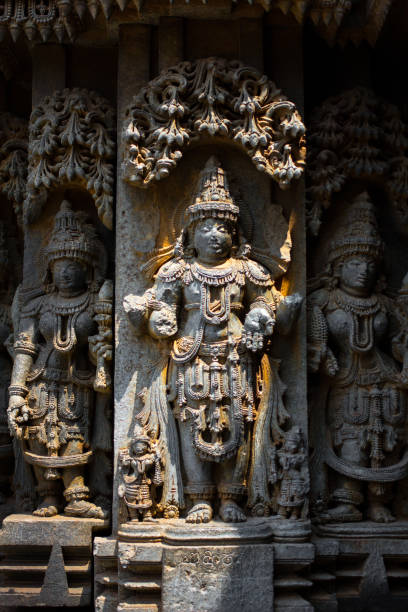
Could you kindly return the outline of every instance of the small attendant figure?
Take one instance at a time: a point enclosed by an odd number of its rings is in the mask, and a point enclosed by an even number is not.
[[[281,486],[278,500],[279,514],[282,518],[288,518],[295,519],[299,518],[308,490],[308,486],[306,480],[302,477],[301,470],[306,458],[302,433],[299,427],[293,427],[287,434],[283,446],[277,453],[280,470]]]
[[[129,449],[120,450],[119,463],[122,482],[119,487],[119,497],[123,498],[128,510],[131,521],[148,520],[152,520],[153,514],[153,499],[151,489],[151,485],[160,485],[163,481],[161,471],[159,450],[154,448],[152,441],[142,428],[137,424],[135,428],[135,433]]]

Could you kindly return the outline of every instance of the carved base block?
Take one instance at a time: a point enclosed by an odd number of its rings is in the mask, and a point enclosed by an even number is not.
[[[333,523],[319,524],[314,526],[315,533],[324,537],[347,538],[382,538],[401,539],[408,538],[408,521],[398,521],[387,523],[380,523],[369,521],[352,523]]]
[[[7,517],[3,522],[3,527],[0,532],[0,601],[5,606],[62,606],[71,607],[89,605],[92,600],[92,537],[93,531],[105,529],[109,523],[98,519],[79,519],[60,516],[49,518],[42,518],[29,515],[16,514]]]
[[[316,556],[310,575],[313,586],[310,593],[310,599],[316,612],[379,612],[390,610],[394,612],[406,612],[408,608],[408,561],[407,530],[402,537],[402,523],[392,523],[397,528],[392,537],[381,537],[380,528],[392,526],[373,523],[354,524],[354,537],[351,536],[351,529],[335,539],[331,537],[314,537],[312,541],[315,546]],[[340,526],[331,524],[332,528]],[[368,533],[371,525],[372,533]]]
[[[142,612],[210,612],[239,609],[245,612],[257,609],[278,612],[312,612],[313,608],[304,597],[312,583],[303,576],[314,560],[314,546],[309,543],[289,540],[309,532],[310,524],[306,521],[294,521],[269,518],[265,519],[249,519],[247,523],[232,524],[216,521],[203,525],[190,525],[181,520],[161,520],[154,522],[127,523],[120,528],[117,541],[112,538],[96,538],[94,547],[95,567],[95,604],[97,612],[123,612],[131,610]],[[277,537],[284,538],[286,533],[287,538],[284,544],[277,542]]]
[[[188,545],[192,538],[193,532],[199,542],[208,543],[213,541],[227,543],[263,542],[267,541],[286,542],[303,542],[309,539],[311,532],[311,524],[309,520],[289,520],[275,516],[264,518],[249,518],[246,522],[238,523],[226,523],[219,520],[214,520],[207,524],[195,525],[187,523],[183,520],[159,520],[152,522],[129,522],[121,525],[118,534],[118,539],[122,541],[151,541],[153,535],[160,538],[172,545]]]

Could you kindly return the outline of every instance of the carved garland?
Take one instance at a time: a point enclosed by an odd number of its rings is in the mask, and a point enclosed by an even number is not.
[[[338,96],[327,99],[313,114],[309,138],[310,147],[308,153],[309,202],[308,219],[311,232],[317,236],[322,220],[323,210],[330,206],[335,193],[340,191],[349,180],[362,180],[380,181],[384,185],[394,209],[401,223],[406,224],[408,220],[408,129],[396,107],[375,96],[373,92],[362,87],[347,91]]]
[[[144,187],[167,176],[181,158],[186,147],[203,135],[233,139],[248,153],[258,170],[267,172],[282,188],[288,187],[293,179],[298,179],[303,172],[305,152],[304,126],[294,104],[286,99],[269,79],[257,71],[238,62],[215,58],[190,62],[183,62],[158,76],[137,94],[127,111],[123,176],[128,182]]]
[[[8,113],[0,113],[0,191],[12,202],[15,213],[19,222],[21,222],[22,212],[22,204],[24,200],[26,187],[27,165],[27,123],[24,121]]]
[[[112,228],[112,211],[114,174],[112,165],[115,148],[111,135],[114,129],[114,112],[107,101],[95,93],[82,89],[65,89],[45,98],[32,112],[29,127],[29,170],[25,208],[25,216],[29,222],[38,215],[50,189],[63,185],[78,185],[86,188],[94,199],[100,219],[108,228]]]

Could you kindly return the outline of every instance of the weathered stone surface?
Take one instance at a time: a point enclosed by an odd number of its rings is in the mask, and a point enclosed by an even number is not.
[[[91,604],[92,586],[92,532],[108,528],[108,522],[96,519],[75,519],[62,516],[46,518],[15,514],[3,520],[3,527],[0,531],[0,602],[7,606],[82,606]]]
[[[164,609],[176,612],[194,612],[199,604],[201,612],[223,612],[227,609],[238,609],[244,612],[252,612],[255,608],[273,612],[273,545],[244,545],[238,547],[222,546],[165,548],[163,564],[162,604]]]

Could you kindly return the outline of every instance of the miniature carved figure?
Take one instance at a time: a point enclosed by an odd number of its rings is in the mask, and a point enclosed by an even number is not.
[[[12,330],[12,325],[10,313],[10,302],[11,298],[9,290],[10,285],[9,280],[10,273],[9,268],[9,258],[6,240],[5,227],[3,223],[0,223],[0,291],[1,295],[0,306],[0,507],[6,503],[10,490],[10,481],[13,468],[13,453],[12,444],[7,424],[8,387],[10,383],[12,364],[10,356],[8,352],[6,343]]]
[[[137,425],[129,449],[122,449],[120,453],[119,464],[121,474],[123,482],[119,488],[119,496],[123,498],[132,521],[145,520],[151,520],[154,512],[152,490],[151,492],[152,485],[159,485],[163,482],[160,463],[160,455],[158,449],[154,447],[151,439],[139,425]]]
[[[333,521],[358,521],[362,519],[361,508],[366,501],[367,518],[379,522],[387,522],[395,520],[389,505],[392,497],[392,483],[404,477],[407,473],[406,440],[407,423],[406,412],[406,385],[401,377],[397,361],[403,362],[407,355],[406,337],[399,324],[398,305],[376,288],[383,251],[383,244],[378,231],[374,210],[367,193],[362,193],[350,207],[344,225],[339,228],[337,237],[331,244],[325,287],[312,292],[309,301],[309,367],[312,373],[319,373],[318,393],[312,412],[316,420],[312,427],[315,434],[315,464],[313,470],[317,479],[321,478],[322,464],[326,463],[337,473],[335,485],[330,497],[333,507],[328,509],[326,519]]]
[[[300,296],[291,296],[285,300],[275,286],[273,276],[264,266],[249,258],[250,250],[239,223],[240,208],[233,202],[224,170],[216,158],[210,158],[201,174],[194,203],[187,208],[184,227],[175,249],[175,257],[160,267],[154,287],[146,292],[143,297],[126,296],[124,305],[132,324],[138,329],[145,327],[153,338],[162,341],[169,338],[174,340],[168,365],[155,379],[145,395],[145,405],[138,419],[161,439],[161,448],[171,449],[165,460],[164,488],[161,505],[165,516],[169,516],[169,509],[184,507],[178,455],[178,443],[172,420],[176,418],[186,483],[184,489],[191,502],[186,519],[188,523],[210,522],[216,498],[220,501],[219,514],[224,521],[245,521],[247,516],[238,503],[247,495],[249,508],[261,504],[266,515],[271,502],[268,486],[268,445],[288,417],[280,397],[283,391],[274,363],[264,355],[269,338],[278,324],[289,329],[300,304]],[[257,374],[260,364],[264,375],[262,397],[260,402]]]
[[[285,435],[285,440],[281,449],[277,451],[278,461],[280,468],[280,478],[281,482],[278,500],[279,513],[282,518],[289,518],[294,519],[299,518],[307,494],[309,489],[308,484],[301,472],[303,466],[306,459],[303,437],[300,428],[294,427]]]
[[[94,315],[100,311],[96,307],[109,292],[101,288],[106,270],[106,254],[93,226],[87,223],[82,212],[72,212],[69,202],[63,202],[56,216],[53,232],[44,253],[46,268],[45,285],[22,304],[18,336],[14,346],[15,358],[10,389],[8,416],[10,430],[15,437],[21,440],[25,460],[34,467],[40,504],[33,514],[40,516],[56,515],[61,506],[60,483],[62,478],[66,503],[65,514],[71,516],[104,518],[105,512],[98,506],[88,501],[90,491],[84,480],[84,469],[92,454],[90,450],[95,396],[94,387],[95,375],[100,383],[103,377],[95,373],[95,366],[111,359],[111,331],[98,326]],[[96,409],[95,419],[100,418]]]

